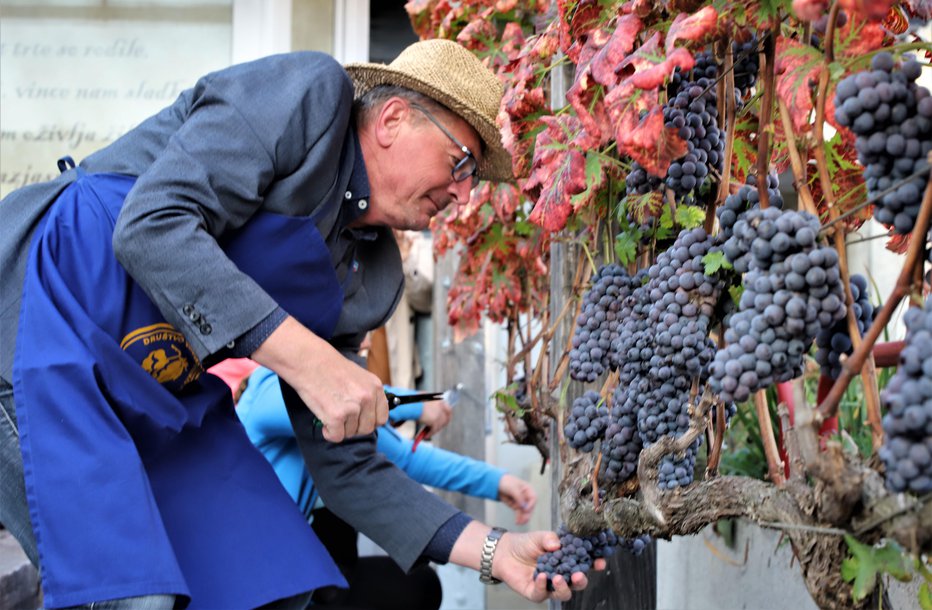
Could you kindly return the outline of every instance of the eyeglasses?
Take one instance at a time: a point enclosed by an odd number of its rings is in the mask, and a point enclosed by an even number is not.
[[[471,183],[474,189],[479,183],[478,170],[478,163],[475,157],[468,147],[464,145],[425,108],[417,104],[411,103],[410,106],[418,110],[429,120],[441,130],[465,155],[464,157],[457,162],[451,171],[454,181],[461,182],[469,178],[473,181]]]

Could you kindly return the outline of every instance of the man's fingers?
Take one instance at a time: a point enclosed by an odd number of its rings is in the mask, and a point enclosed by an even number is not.
[[[588,582],[587,576],[584,573],[579,572],[571,574],[571,590],[582,590],[587,586]]]
[[[358,425],[356,434],[370,434],[375,430],[376,424],[376,415],[377,396],[373,396],[371,400],[361,403],[358,418]],[[383,392],[379,389],[376,394]]]
[[[323,428],[323,436],[328,442],[338,443],[344,440],[345,429],[343,425],[335,425],[325,424]]]
[[[358,412],[347,414],[347,415],[344,421],[344,438],[349,438],[358,435],[360,427],[359,425],[360,421]]]
[[[385,393],[380,389],[376,397],[376,404],[375,408],[376,416],[376,425],[379,426],[384,425],[388,420],[389,407]]]

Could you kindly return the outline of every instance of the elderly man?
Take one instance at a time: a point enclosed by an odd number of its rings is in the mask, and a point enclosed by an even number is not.
[[[375,453],[372,431],[388,418],[381,382],[351,360],[364,334],[387,320],[402,289],[401,263],[390,229],[422,229],[446,205],[465,202],[477,179],[510,179],[510,164],[493,121],[502,95],[498,81],[473,55],[449,40],[415,43],[388,66],[365,64],[342,67],[322,53],[294,53],[270,57],[209,74],[167,108],[76,167],[63,158],[59,180],[14,191],[3,202],[2,269],[2,478],[0,518],[42,568],[45,604],[52,609],[109,600],[114,608],[168,608],[187,599],[191,608],[302,607],[311,589],[344,581],[235,418],[226,385],[203,369],[230,356],[248,356],[278,373],[293,426],[321,495],[333,511],[379,543],[406,570],[423,560],[451,561],[480,570],[483,582],[502,580],[533,601],[547,598],[546,577],[532,578],[536,555],[559,546],[554,533],[508,534],[477,522],[426,492]],[[567,600],[571,584],[556,576],[552,596]]]

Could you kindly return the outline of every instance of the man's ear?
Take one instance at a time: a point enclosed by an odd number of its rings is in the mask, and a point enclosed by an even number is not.
[[[402,128],[407,121],[411,110],[409,104],[403,99],[399,97],[391,97],[383,104],[378,113],[375,125],[375,132],[376,140],[381,147],[390,147],[398,136]]]

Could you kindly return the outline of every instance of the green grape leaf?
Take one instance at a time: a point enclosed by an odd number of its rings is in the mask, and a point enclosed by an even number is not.
[[[912,578],[908,557],[897,543],[889,540],[876,547],[860,543],[853,537],[845,534],[845,541],[852,554],[843,561],[841,568],[842,575],[845,580],[852,583],[852,595],[855,601],[859,601],[867,597],[873,590],[876,585],[878,575],[886,573],[901,581],[908,581]]]
[[[677,207],[675,216],[677,224],[687,229],[692,229],[702,225],[705,220],[706,214],[704,210],[696,206],[682,205]]]
[[[616,235],[614,243],[614,250],[620,264],[627,265],[635,259],[637,252],[638,238],[629,231],[625,231]]]
[[[713,251],[707,253],[702,260],[705,266],[705,275],[709,276],[713,275],[722,269],[733,269],[732,265],[727,259],[723,251]]]
[[[728,291],[736,307],[740,304],[740,300],[744,290],[743,286],[739,285],[735,285],[729,287]]]
[[[925,582],[920,585],[918,596],[919,603],[922,610],[932,610],[932,590],[930,587],[928,582]]]
[[[674,224],[673,218],[669,206],[663,206],[661,212],[659,224],[660,228],[669,230],[673,228]]]

